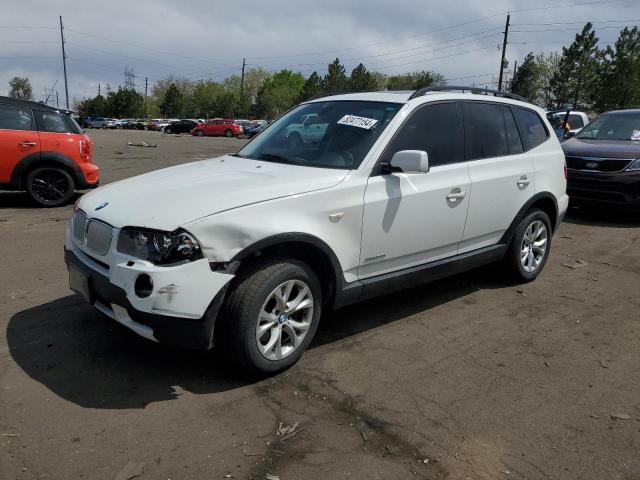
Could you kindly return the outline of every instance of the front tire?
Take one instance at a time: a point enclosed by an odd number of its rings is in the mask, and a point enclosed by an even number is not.
[[[204,131],[200,130],[197,131],[197,136],[199,137],[203,137],[204,135]]]
[[[505,259],[509,271],[514,280],[521,283],[533,281],[543,270],[550,253],[552,230],[551,223],[547,214],[543,210],[534,209],[529,212],[518,225]]]
[[[28,194],[34,202],[43,207],[57,207],[65,204],[70,200],[73,195],[75,186],[72,177],[64,170],[54,167],[42,167],[33,169],[26,177],[26,189]]]
[[[321,316],[322,300],[322,291],[320,283],[316,275],[308,265],[293,259],[275,259],[257,267],[243,277],[231,293],[225,304],[221,343],[239,367],[251,373],[261,375],[270,374],[287,369],[298,361],[314,337]]]
[[[225,135],[228,139],[229,138],[233,137],[233,132],[229,129],[225,131]]]

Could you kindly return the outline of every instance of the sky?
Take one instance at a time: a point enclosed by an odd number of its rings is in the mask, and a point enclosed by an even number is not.
[[[60,106],[65,100],[59,20],[61,14],[64,28],[70,102],[97,95],[98,86],[116,89],[125,82],[125,67],[135,72],[135,88],[144,93],[145,78],[151,83],[171,75],[189,78],[222,80],[228,75],[240,73],[244,57],[248,68],[261,67],[271,71],[288,68],[308,76],[314,69],[324,75],[328,64],[338,56],[349,71],[362,61],[370,70],[391,74],[422,70],[432,70],[442,74],[452,84],[496,86],[507,11],[511,17],[506,57],[509,61],[509,71],[529,53],[560,51],[563,45],[568,45],[586,22],[592,21],[602,46],[615,41],[622,27],[640,25],[640,1],[636,0],[472,0],[453,0],[446,2],[411,0],[250,0],[182,2],[163,0],[97,0],[4,0],[0,22],[0,95],[8,95],[9,80],[16,75],[30,78],[35,100],[41,101],[49,94],[49,104],[55,104],[55,91],[59,93]]]

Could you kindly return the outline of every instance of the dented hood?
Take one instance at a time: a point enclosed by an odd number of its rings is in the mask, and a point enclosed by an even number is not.
[[[79,206],[90,217],[100,219],[116,227],[134,226],[171,231],[192,221],[224,211],[268,200],[329,188],[339,183],[348,174],[348,170],[314,168],[239,158],[227,156],[171,167],[106,185],[82,197]]]

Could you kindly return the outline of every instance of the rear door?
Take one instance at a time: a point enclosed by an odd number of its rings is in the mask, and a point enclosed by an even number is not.
[[[11,176],[17,164],[23,159],[28,156],[40,157],[40,141],[33,116],[32,110],[20,106],[0,104],[0,183],[9,183],[11,180]]]
[[[68,159],[78,162],[80,157],[79,135],[80,131],[77,126],[67,115],[52,111],[38,111],[34,112],[39,131],[41,150],[42,153],[49,152],[54,152],[58,155],[61,155]]]
[[[471,195],[467,221],[459,253],[471,251],[498,243],[520,209],[535,192],[533,160],[525,150],[511,108],[504,104],[484,102],[462,102],[465,137],[465,153],[471,181]]]

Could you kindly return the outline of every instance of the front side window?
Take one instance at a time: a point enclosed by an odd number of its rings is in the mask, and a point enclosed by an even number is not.
[[[335,100],[315,102],[301,105],[288,112],[238,152],[237,157],[322,168],[357,169],[373,145],[403,105],[395,103],[368,101],[343,101]]]
[[[509,155],[507,132],[503,111],[503,107],[499,105],[473,102],[467,102],[463,104],[465,139],[465,156],[467,160],[472,160],[502,156]]]
[[[581,130],[577,137],[581,139],[602,140],[636,140],[640,139],[640,113],[612,113],[608,114],[604,114],[598,117]]]
[[[458,119],[457,104],[453,103],[444,103],[430,104],[421,107],[412,114],[401,127],[386,149],[382,159],[383,162],[389,162],[396,152],[406,150],[420,150],[428,153],[430,167],[458,162],[460,158],[458,145],[462,142]]]
[[[39,130],[43,132],[60,133],[81,133],[81,129],[73,119],[68,115],[52,111],[50,112],[41,112],[36,112],[36,118]]]
[[[514,113],[527,150],[530,150],[538,146],[546,141],[548,137],[548,132],[539,116],[533,111],[521,108],[515,108]]]
[[[34,130],[33,125],[33,118],[30,110],[24,108],[5,105],[0,105],[0,129],[13,130]]]

